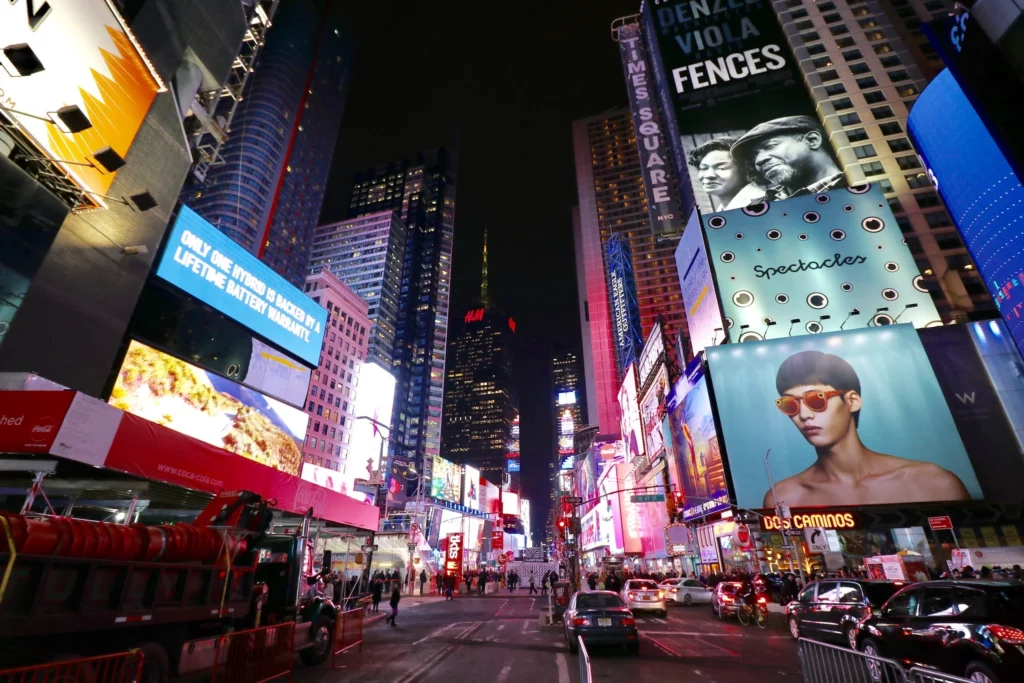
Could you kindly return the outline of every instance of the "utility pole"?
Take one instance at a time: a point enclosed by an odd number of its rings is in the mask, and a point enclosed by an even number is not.
[[[783,502],[779,500],[776,494],[773,477],[770,468],[769,459],[771,452],[771,447],[766,451],[765,458],[765,467],[769,480],[777,516],[780,521],[784,540],[790,530],[786,528],[785,520],[790,519],[791,515],[787,506]],[[801,545],[801,540],[798,536],[793,544],[797,559],[799,573],[804,584],[807,585],[807,577],[802,560]]]

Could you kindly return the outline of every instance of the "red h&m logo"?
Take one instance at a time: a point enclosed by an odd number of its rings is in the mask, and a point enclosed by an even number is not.
[[[514,334],[516,330],[516,324],[513,318],[509,317],[508,322],[510,329]]]
[[[478,322],[483,321],[485,310],[486,309],[481,308],[468,311],[464,319],[464,323]]]

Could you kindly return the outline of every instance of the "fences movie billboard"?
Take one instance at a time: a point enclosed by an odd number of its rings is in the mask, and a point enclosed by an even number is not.
[[[170,232],[165,251],[156,270],[158,276],[235,320],[313,366],[318,364],[327,316],[327,311],[186,206],[181,206],[177,220]]]
[[[618,29],[618,38],[628,97],[641,163],[641,168],[647,200],[652,232],[659,235],[677,234],[682,230],[684,218],[673,181],[674,171],[669,171],[671,158],[668,152],[668,143],[654,100],[653,84],[643,42],[638,24],[628,24]]]
[[[663,100],[671,101],[676,129],[668,133],[680,135],[680,144],[687,163],[690,182],[698,207],[704,212],[719,211],[821,191],[845,185],[845,179],[818,118],[771,2],[750,1],[687,0],[645,7],[653,33],[650,43],[665,71],[657,86],[668,91]]]
[[[606,242],[606,261],[608,269],[608,286],[618,377],[622,377],[630,365],[637,361],[644,344],[635,282],[631,248],[627,235],[622,233],[615,233]]]
[[[682,509],[684,521],[690,521],[728,508],[730,503],[718,434],[715,428],[711,402],[703,367],[703,358],[697,357],[689,364],[683,376],[678,379],[666,402],[677,463],[684,499]]]
[[[1024,206],[1024,186],[967,98],[949,71],[943,71],[922,92],[908,119],[909,132],[972,257],[1004,320],[1019,350],[1024,353]]]
[[[716,288],[711,271],[698,211],[694,207],[675,253],[675,261],[680,283],[692,356],[696,356],[707,347],[723,342],[725,338],[724,325]]]
[[[837,330],[904,322],[920,328],[942,322],[880,187],[861,186],[775,203],[768,203],[706,216],[705,223],[711,261],[719,284],[729,340],[741,342]]]
[[[767,450],[778,501],[793,507],[865,505],[935,501],[962,501],[981,498],[982,492],[938,382],[915,329],[908,324],[765,341],[756,344],[710,347],[707,353],[737,505],[749,508],[773,508],[776,502],[764,464]]]

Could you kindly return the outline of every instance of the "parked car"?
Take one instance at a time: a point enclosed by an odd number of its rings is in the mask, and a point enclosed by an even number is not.
[[[898,591],[905,586],[905,582],[893,581],[846,579],[812,581],[801,591],[796,600],[786,606],[786,616],[790,634],[797,639],[802,637],[844,643],[855,649],[858,623],[880,607]]]
[[[564,633],[570,652],[574,654],[578,651],[577,637],[582,637],[585,645],[618,645],[625,646],[630,654],[637,654],[639,650],[639,643],[635,617],[618,594],[610,591],[580,591],[572,596],[566,609],[563,620]]]
[[[927,667],[982,683],[1016,683],[1024,680],[1024,584],[1013,581],[962,580],[925,582],[908,586],[889,599],[877,613],[873,613],[860,624],[857,635],[857,647],[866,654],[894,659],[906,665]]]
[[[696,604],[709,604],[711,600],[712,590],[695,579],[674,578],[663,581],[658,587],[665,592],[667,599],[685,606]]]
[[[621,597],[629,609],[635,611],[653,611],[663,617],[667,617],[666,593],[653,580],[645,579],[629,579],[621,591]]]
[[[736,595],[742,584],[738,582],[728,581],[722,581],[716,585],[713,591],[710,603],[712,612],[720,617],[723,617],[729,614],[737,611]]]
[[[760,580],[764,592],[772,603],[784,604],[782,598],[784,590],[784,583],[781,575],[777,573],[760,573],[755,578],[755,584]]]

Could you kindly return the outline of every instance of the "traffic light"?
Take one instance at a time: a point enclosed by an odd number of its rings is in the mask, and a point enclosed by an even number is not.
[[[559,534],[562,538],[565,538],[568,525],[568,520],[563,517],[559,518],[557,523]]]

